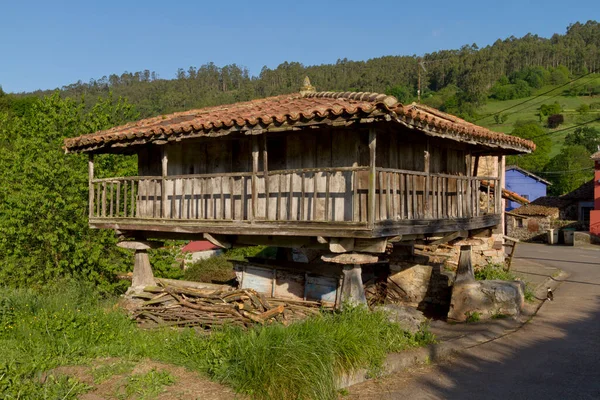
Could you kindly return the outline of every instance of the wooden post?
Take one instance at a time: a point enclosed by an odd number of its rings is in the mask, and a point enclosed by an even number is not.
[[[252,165],[253,167],[251,180],[252,202],[252,207],[251,220],[254,221],[257,215],[257,202],[258,197],[257,186],[257,178],[259,159],[259,148],[256,136],[252,136]]]
[[[467,197],[466,202],[467,212],[466,216],[471,217],[474,215],[473,210],[472,186],[473,181],[472,179],[472,166],[471,164],[472,158],[470,154],[467,154],[465,158],[466,167],[468,182],[467,180],[466,197]]]
[[[376,132],[374,128],[369,128],[369,146],[370,158],[369,181],[368,204],[368,220],[369,228],[373,229],[375,221],[376,199]]]
[[[425,177],[424,200],[424,218],[432,218],[431,204],[429,196],[430,186],[431,188],[430,179],[431,179],[430,174],[430,155],[429,151],[424,151],[424,171],[427,175]]]
[[[166,147],[162,145],[162,168],[161,191],[160,214],[161,218],[167,218],[166,205],[166,196],[167,198],[166,189],[166,179],[168,171],[168,157]],[[156,197],[153,201],[156,202]]]
[[[503,214],[503,204],[502,193],[504,185],[504,156],[498,155],[498,180],[496,184],[495,196],[496,196],[496,207],[495,214]]]
[[[94,215],[94,196],[95,198],[93,181],[94,177],[94,155],[90,152],[88,162],[88,176],[89,198],[89,216],[91,219]]]
[[[460,253],[458,266],[456,274],[455,283],[460,282],[474,281],[475,279],[473,270],[472,266],[471,253],[471,245],[463,245],[460,249]]]
[[[268,159],[267,136],[266,131],[263,135],[263,172],[264,176],[265,194],[265,219],[268,220],[269,218],[269,187],[268,164]]]

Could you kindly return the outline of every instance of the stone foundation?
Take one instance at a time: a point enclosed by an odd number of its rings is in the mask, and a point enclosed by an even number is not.
[[[521,281],[512,281],[512,282],[493,280],[487,280],[485,281],[468,281],[456,283],[453,288],[450,309],[447,319],[455,321],[462,322],[466,321],[469,316],[477,313],[480,319],[489,319],[496,315],[515,316],[519,316],[524,305],[524,297],[525,283]]]

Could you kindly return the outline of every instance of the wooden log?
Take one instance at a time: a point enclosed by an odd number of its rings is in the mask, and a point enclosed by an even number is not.
[[[259,315],[260,318],[264,321],[265,321],[274,317],[280,314],[283,314],[285,307],[284,305],[279,305],[267,311],[266,311]]]

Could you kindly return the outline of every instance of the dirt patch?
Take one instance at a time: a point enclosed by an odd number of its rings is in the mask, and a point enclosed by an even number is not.
[[[181,367],[149,360],[133,361],[117,358],[104,358],[98,359],[87,365],[61,366],[47,373],[42,378],[43,382],[50,375],[58,376],[63,375],[72,377],[93,388],[79,398],[83,400],[118,399],[152,399],[169,400],[173,399],[184,400],[190,399],[219,400],[239,399],[244,397],[235,394],[232,389],[212,381],[200,374]],[[132,377],[143,376],[152,372],[167,374],[172,378],[173,383],[161,387],[161,393],[151,396],[135,393],[128,396],[125,390]]]

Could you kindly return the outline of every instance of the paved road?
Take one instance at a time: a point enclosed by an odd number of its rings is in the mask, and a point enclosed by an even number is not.
[[[578,249],[570,247],[523,244],[516,249],[518,258],[563,269],[572,275],[555,291],[555,302],[545,302],[533,320],[515,333],[469,350],[457,358],[439,365],[425,367],[392,375],[377,382],[367,382],[350,390],[350,399],[506,399],[600,399],[600,251]]]

